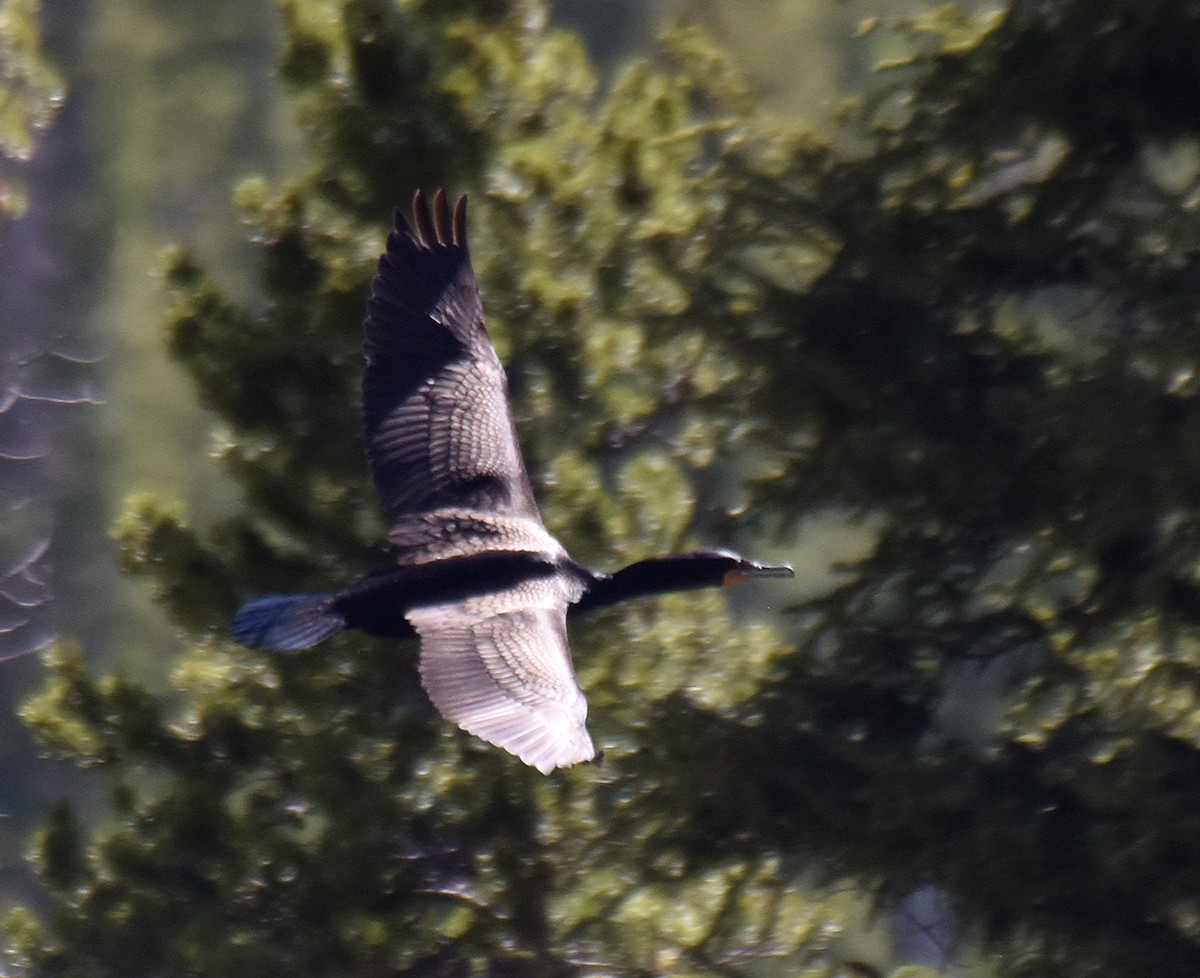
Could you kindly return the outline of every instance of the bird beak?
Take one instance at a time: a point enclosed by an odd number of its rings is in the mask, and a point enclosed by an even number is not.
[[[755,565],[730,571],[725,574],[722,584],[726,586],[733,586],[747,579],[770,578],[794,578],[794,571],[789,565]]]
[[[741,571],[742,577],[757,578],[794,578],[794,569],[789,565],[759,565]]]

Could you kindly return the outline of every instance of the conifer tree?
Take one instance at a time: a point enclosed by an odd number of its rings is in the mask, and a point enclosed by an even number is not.
[[[265,312],[239,306],[184,252],[171,258],[169,345],[223,425],[218,456],[245,492],[242,512],[219,526],[196,527],[166,501],[136,495],[118,528],[128,569],[151,576],[167,613],[194,638],[169,702],[120,677],[92,675],[66,644],[53,651],[47,687],[25,712],[47,748],[106,774],[117,818],[93,832],[59,809],[39,839],[37,860],[54,902],[45,918],[9,915],[10,955],[31,973],[68,975],[729,973],[771,956],[812,975],[846,973],[822,923],[845,923],[837,893],[850,885],[888,900],[929,885],[947,897],[958,932],[980,935],[1010,975],[1193,975],[1197,969],[1200,610],[1195,221],[1200,155],[1191,112],[1200,90],[1200,13],[1166,0],[1043,0],[974,19],[947,9],[877,27],[909,34],[911,56],[882,75],[878,95],[850,111],[849,136],[830,142],[770,120],[716,44],[689,28],[667,33],[660,60],[630,64],[602,89],[577,39],[547,28],[534,0],[286,2],[283,69],[295,89],[312,149],[311,171],[283,188],[248,181],[240,194],[261,249]],[[786,631],[730,618],[718,596],[678,596],[613,612],[573,630],[574,651],[606,762],[544,778],[438,722],[419,689],[413,651],[354,635],[291,657],[239,649],[224,634],[230,613],[249,592],[328,588],[386,558],[357,432],[360,318],[387,214],[414,186],[472,192],[473,249],[493,336],[511,371],[521,434],[549,526],[580,558],[607,566],[703,537],[790,532],[812,514],[838,512],[870,529],[873,546],[830,593],[797,609]]]

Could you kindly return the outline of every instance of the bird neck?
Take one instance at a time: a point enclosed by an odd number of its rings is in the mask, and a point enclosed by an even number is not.
[[[674,555],[647,559],[628,566],[612,574],[593,574],[584,595],[573,607],[573,611],[584,611],[613,604],[627,599],[718,585],[721,581],[712,579],[687,555]]]

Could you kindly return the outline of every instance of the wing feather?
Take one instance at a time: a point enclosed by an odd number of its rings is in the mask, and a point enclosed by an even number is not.
[[[428,525],[427,516],[446,507],[541,523],[521,455],[509,406],[506,376],[486,331],[478,286],[469,259],[466,234],[466,198],[460,198],[452,213],[444,193],[439,190],[431,208],[419,191],[413,205],[415,232],[399,211],[373,284],[364,331],[363,410],[367,452],[380,500],[393,522],[392,540],[398,547],[398,559],[405,560],[407,525]],[[424,550],[422,560],[439,556]]]
[[[466,731],[504,749],[547,775],[554,769],[592,759],[596,752],[585,726],[587,703],[576,681],[567,642],[565,618],[570,596],[560,578],[529,581],[516,587],[456,603],[413,609],[407,615],[421,638],[420,671],[424,687],[440,714]]]

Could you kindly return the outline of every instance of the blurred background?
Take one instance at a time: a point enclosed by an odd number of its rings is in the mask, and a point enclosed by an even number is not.
[[[0,222],[0,325],[7,409],[1,416],[7,609],[0,653],[6,655],[1,748],[12,793],[5,803],[5,872],[23,875],[22,838],[51,799],[78,791],[79,773],[39,762],[14,709],[42,676],[35,652],[56,634],[77,638],[90,658],[162,688],[166,669],[185,644],[152,603],[148,582],[121,573],[110,529],[128,494],[143,489],[183,502],[201,525],[228,513],[238,495],[209,457],[216,420],[199,406],[188,378],[166,351],[162,255],[180,243],[195,251],[224,287],[250,306],[262,301],[254,254],[233,191],[249,175],[279,180],[304,170],[305,150],[277,64],[284,34],[277,6],[264,0],[197,3],[150,0],[107,5],[66,0],[40,5],[5,0],[5,15],[13,29],[6,76],[43,103],[24,149],[6,164],[22,213]],[[652,55],[662,26],[678,16],[712,29],[734,52],[773,112],[830,133],[841,102],[863,91],[871,76],[870,56],[854,38],[856,24],[875,13],[916,12],[924,4],[813,2],[685,3],[680,0],[566,0],[549,5],[551,22],[579,32],[602,70],[612,73],[630,58]],[[822,553],[800,574],[820,586],[831,558]],[[41,90],[17,74],[40,50]],[[22,18],[29,47],[17,48],[14,29]]]
[[[550,26],[578,34],[605,92],[635,58],[661,58],[660,33],[670,24],[702,27],[757,94],[754,124],[805,163],[780,175],[760,211],[822,210],[821,219],[779,222],[819,251],[845,229],[836,222],[876,192],[879,214],[847,234],[892,250],[877,264],[849,268],[835,298],[852,310],[824,333],[777,300],[755,342],[788,362],[853,349],[825,371],[830,385],[796,408],[795,441],[759,504],[784,510],[806,491],[830,497],[787,518],[746,523],[737,539],[796,566],[798,587],[734,605],[795,645],[814,701],[787,702],[789,673],[736,721],[772,767],[772,750],[816,773],[785,789],[759,778],[754,845],[769,838],[756,872],[811,896],[805,954],[705,954],[708,945],[756,948],[750,926],[713,923],[695,956],[649,953],[622,973],[761,975],[1186,974],[1199,955],[1200,897],[1183,878],[1196,860],[1197,607],[1194,331],[1199,150],[1186,120],[1160,117],[1198,79],[1180,67],[1199,44],[1194,11],[1105,2],[1082,14],[1080,4],[873,2],[871,0],[559,0],[546,6]],[[0,895],[6,904],[71,915],[73,876],[57,875],[38,836],[54,806],[68,799],[81,825],[95,827],[113,816],[101,765],[49,759],[20,719],[22,706],[47,678],[40,653],[67,638],[92,671],[128,678],[164,703],[187,702],[170,676],[200,638],[156,601],[154,574],[127,575],[112,531],[140,491],[179,502],[199,528],[235,518],[247,491],[216,460],[228,461],[231,422],[200,403],[195,376],[167,352],[171,300],[165,278],[183,250],[252,317],[272,307],[258,194],[309,174],[313,153],[298,100],[279,70],[298,4],[265,0],[0,0]],[[941,246],[964,282],[939,327],[954,349],[977,343],[944,372],[892,319],[894,347],[853,336],[856,283],[882,278],[912,305],[943,303],[934,274]],[[1021,118],[994,139],[953,98],[970,88],[962,65],[1019,82],[1031,115],[1092,99],[1103,106],[1077,127]],[[498,936],[527,955],[512,973],[612,973],[588,936],[574,958]],[[874,157],[893,169],[877,181],[844,184],[845,199],[808,194],[838,167]],[[795,293],[796,256],[759,251],[747,277]],[[753,403],[781,431],[789,379],[761,382]],[[1060,58],[1052,43],[1019,48],[1021,20],[1082,39]],[[745,841],[716,817],[695,846],[716,860]],[[915,165],[904,126],[944,114],[953,124],[944,144],[923,135]],[[946,103],[892,83],[922,55]],[[811,864],[790,848],[798,821],[821,827],[796,843],[817,849],[843,838],[846,848]],[[876,699],[870,656],[894,656],[908,671]],[[740,644],[696,670],[735,683]],[[735,489],[712,490],[721,503],[696,525],[719,535]],[[888,584],[841,591],[856,561]],[[529,797],[575,812],[568,790],[529,788]],[[1111,933],[1119,950],[1079,964],[1080,949]],[[500,342],[526,354],[499,295]],[[595,666],[596,702],[610,710],[615,681]],[[546,484],[572,487],[572,472],[541,458]],[[890,551],[883,526],[903,523],[911,551]],[[951,421],[983,416],[1003,429],[947,431]],[[922,589],[894,567],[911,567],[910,578],[937,564],[937,587]],[[843,474],[806,489],[813,459]],[[1065,87],[1046,64],[1080,68],[1078,87]],[[975,535],[946,544],[945,526],[961,517]],[[335,22],[340,4],[310,4],[305,16]],[[893,354],[920,383],[887,382]],[[948,826],[967,826],[978,849],[949,843]],[[1151,781],[1163,824],[1137,806]],[[940,822],[921,825],[922,799],[938,798]],[[721,233],[756,233],[764,225],[731,219]],[[993,514],[1011,535],[998,542],[985,531]],[[822,454],[814,445],[841,435],[851,444]],[[903,753],[903,777],[876,794]],[[875,426],[857,443],[854,426],[867,415]],[[957,139],[982,148],[965,163]]]

